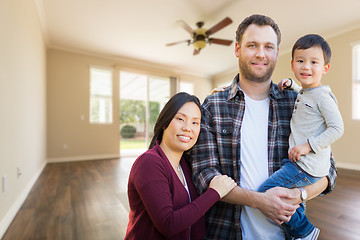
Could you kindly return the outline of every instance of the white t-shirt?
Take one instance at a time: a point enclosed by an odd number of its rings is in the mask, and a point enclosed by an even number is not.
[[[268,170],[268,125],[269,103],[269,99],[258,101],[252,99],[245,95],[245,111],[241,131],[241,174],[240,185],[242,188],[256,191],[261,184],[269,177]],[[242,236],[244,240],[275,240],[279,239],[284,240],[285,238],[282,228],[269,219],[257,209],[246,206],[242,207],[241,220]]]

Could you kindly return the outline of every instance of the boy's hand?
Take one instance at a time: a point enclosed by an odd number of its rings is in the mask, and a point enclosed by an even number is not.
[[[289,78],[285,79],[282,79],[278,84],[279,89],[282,91],[287,88],[291,86],[292,84],[292,80]]]
[[[223,87],[220,87],[212,89],[212,90],[210,94],[211,95],[216,92],[221,92],[225,91],[226,86],[221,86]]]
[[[300,145],[298,145],[292,148],[289,152],[289,159],[293,161],[294,162],[298,160],[299,160],[301,155],[305,155],[311,151],[311,148],[309,144],[307,142],[306,144]]]

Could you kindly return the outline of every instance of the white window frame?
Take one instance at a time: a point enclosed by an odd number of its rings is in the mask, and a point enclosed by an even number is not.
[[[359,42],[352,44],[352,119],[355,120],[360,120],[360,42]]]
[[[186,81],[184,81],[180,80],[179,83],[179,92],[186,92],[191,95],[195,95],[194,94],[195,85],[194,82]]]
[[[91,124],[112,124],[113,122],[113,70],[114,69],[110,68],[95,66],[90,66],[90,100],[89,120]],[[93,80],[94,82],[93,75],[93,71],[97,71],[102,72],[109,74],[110,74],[109,81],[109,87],[108,94],[105,94],[93,93],[94,89],[93,90],[94,85]],[[99,117],[98,119],[94,119],[93,114],[94,116],[93,109],[94,99],[97,99],[99,102]]]

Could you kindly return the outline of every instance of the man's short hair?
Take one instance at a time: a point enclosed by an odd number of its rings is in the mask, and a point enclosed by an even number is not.
[[[319,47],[321,48],[323,52],[324,60],[325,64],[329,64],[330,63],[331,53],[331,49],[329,45],[324,38],[319,35],[315,34],[309,34],[304,36],[297,40],[292,49],[292,59],[294,58],[294,54],[295,50],[304,50],[308,49],[312,47]]]
[[[268,26],[272,27],[275,32],[277,36],[277,40],[278,48],[281,40],[281,34],[280,30],[278,26],[270,17],[262,15],[254,14],[244,19],[239,25],[236,32],[236,41],[240,44],[244,33],[247,28],[248,27],[252,24],[254,24],[260,26]]]

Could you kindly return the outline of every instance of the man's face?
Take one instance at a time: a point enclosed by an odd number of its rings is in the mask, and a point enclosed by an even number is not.
[[[240,44],[238,43],[235,44],[235,53],[239,60],[239,67],[241,79],[244,78],[250,81],[259,82],[265,82],[270,80],[278,58],[277,36],[274,30],[269,26],[259,26],[252,23],[245,31]]]

